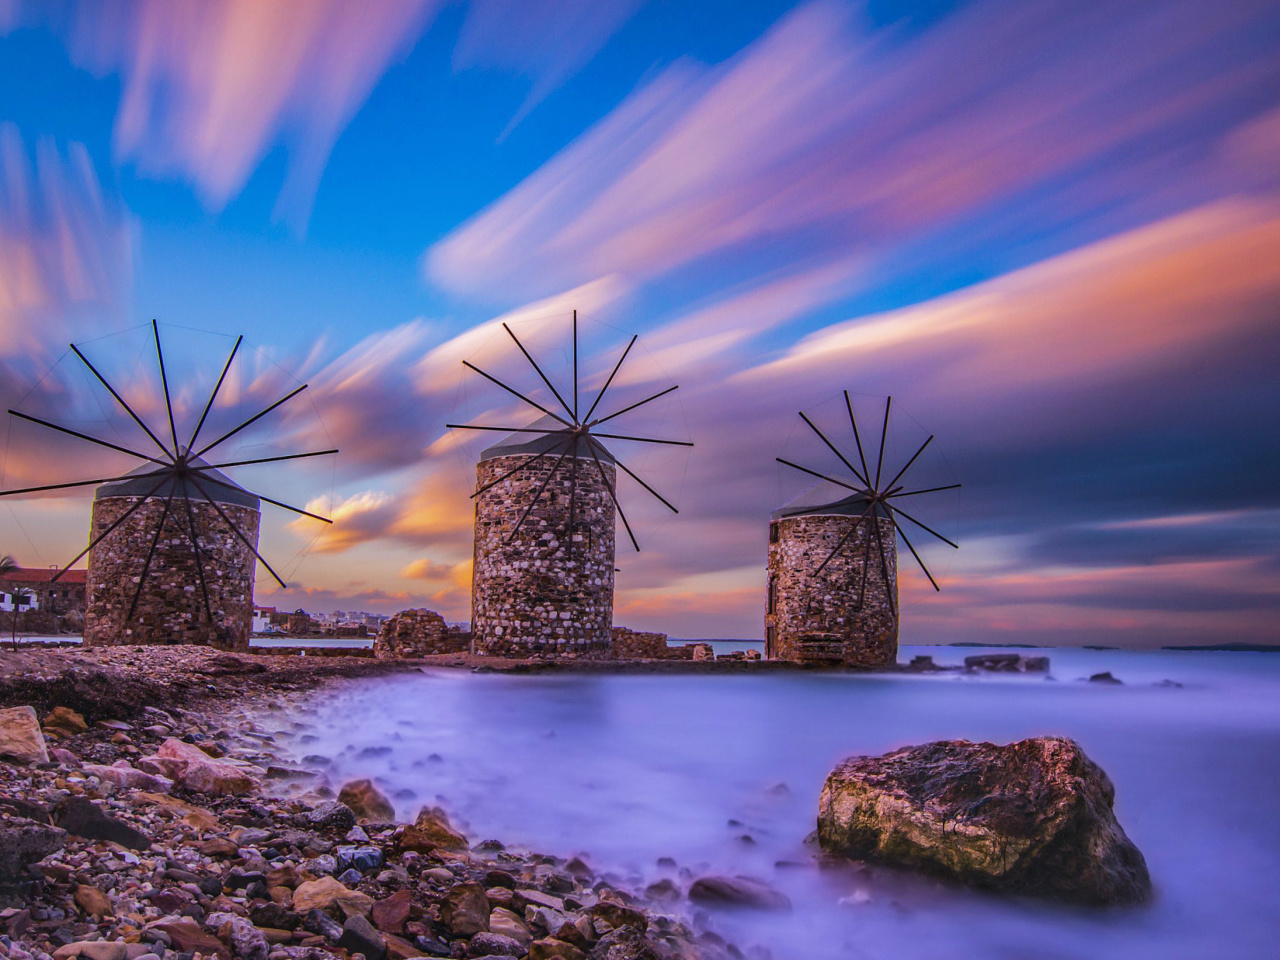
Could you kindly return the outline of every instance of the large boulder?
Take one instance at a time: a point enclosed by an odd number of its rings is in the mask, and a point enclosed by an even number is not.
[[[43,733],[34,710],[30,705],[0,709],[0,759],[21,764],[37,764],[50,762]]]
[[[402,850],[428,853],[437,849],[465,851],[468,846],[467,838],[453,829],[444,811],[439,808],[422,808],[415,822],[404,830],[399,841]]]
[[[1039,737],[1002,745],[955,740],[902,748],[880,757],[852,757],[839,764],[827,778],[819,801],[818,840],[824,851],[856,858],[868,858],[948,876],[970,885],[1099,905],[1134,903],[1149,898],[1152,886],[1144,858],[1114,818],[1114,787],[1106,775],[1072,739]]]
[[[24,901],[30,887],[31,877],[26,870],[29,865],[36,863],[64,846],[67,839],[65,830],[22,817],[5,815],[0,821],[0,905],[8,905],[9,899],[15,896]]]

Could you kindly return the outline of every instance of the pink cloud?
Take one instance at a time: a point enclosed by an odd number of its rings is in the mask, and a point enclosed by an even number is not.
[[[319,179],[335,141],[391,62],[406,53],[440,5],[440,0],[377,0],[354,4],[339,0],[310,0],[306,3],[263,3],[252,0],[145,0],[129,6],[85,4],[78,7],[72,46],[76,58],[97,71],[119,71],[124,77],[123,96],[115,127],[115,150],[149,176],[182,178],[194,182],[205,204],[218,210],[236,195],[273,144],[282,140],[290,146],[290,169],[276,207],[276,215],[298,227],[305,225]]]
[[[731,250],[755,249],[766,262],[797,268],[818,259],[884,248],[945,226],[1037,187],[1060,189],[1059,181],[1105,156],[1114,158],[1089,181],[1095,193],[1152,165],[1152,136],[1209,126],[1227,131],[1240,103],[1266,77],[1275,82],[1275,62],[1239,56],[1236,41],[1266,20],[1268,4],[1242,1],[1213,12],[1193,0],[1123,5],[1031,3],[1021,5],[1013,16],[1006,5],[981,1],[957,12],[918,38],[860,30],[845,4],[821,0],[802,6],[727,63],[713,68],[682,62],[662,72],[525,181],[433,247],[426,258],[429,278],[456,292],[481,296],[494,287],[531,296],[611,273],[642,282]],[[1185,166],[1168,173],[1160,156],[1163,181],[1143,194],[1147,203],[1168,203],[1171,191],[1197,195],[1212,178]],[[1268,142],[1269,132],[1259,129],[1252,140]],[[1215,65],[1210,77],[1203,68],[1204,57]]]

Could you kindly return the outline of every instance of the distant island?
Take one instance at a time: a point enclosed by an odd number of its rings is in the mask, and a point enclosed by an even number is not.
[[[1250,643],[1232,642],[1230,643],[1195,645],[1176,645],[1162,646],[1162,650],[1183,651],[1207,651],[1280,653],[1280,646],[1276,645]]]

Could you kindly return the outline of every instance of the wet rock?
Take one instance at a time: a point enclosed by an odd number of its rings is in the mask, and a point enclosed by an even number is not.
[[[828,778],[819,801],[818,838],[824,851],[862,859],[870,858],[940,874],[976,886],[1100,905],[1141,902],[1151,895],[1151,882],[1144,859],[1113,816],[1114,788],[1104,772],[1070,739],[1041,737],[1005,745],[950,740],[899,749],[881,757],[854,757],[841,762]]]
[[[43,727],[46,732],[65,737],[74,736],[88,731],[88,725],[83,716],[69,707],[59,706],[54,708],[44,720]]]
[[[49,763],[49,758],[44,737],[33,708],[28,706],[0,709],[0,760],[21,764],[34,764]]]
[[[290,931],[297,929],[301,925],[302,917],[275,902],[269,902],[256,905],[249,911],[249,918],[255,926]]]
[[[1088,679],[1092,683],[1097,683],[1119,685],[1123,684],[1123,681],[1115,677],[1108,671],[1105,671],[1091,675]]]
[[[645,887],[644,894],[648,899],[663,902],[671,902],[678,901],[682,895],[680,888],[670,878],[663,878]]]
[[[502,907],[496,907],[491,911],[489,921],[489,930],[494,933],[504,935],[525,945],[533,939],[528,928],[520,917],[510,910]]]
[[[95,887],[85,884],[79,884],[73,892],[73,900],[83,913],[97,918],[101,918],[113,914],[113,907],[109,898]]]
[[[436,849],[455,850],[466,850],[468,846],[466,838],[452,828],[444,811],[438,808],[425,808],[419,813],[415,822],[404,830],[399,841],[401,850],[427,853]]]
[[[1047,672],[1049,668],[1049,658],[1044,656],[1026,657],[1017,653],[998,653],[994,654],[983,654],[965,657],[964,666],[967,671],[1000,672],[1014,673],[1021,672]]]
[[[86,960],[126,960],[126,943],[100,940],[75,942],[57,948],[53,954],[54,960],[69,960],[73,958],[82,957]]]
[[[320,804],[309,813],[306,818],[307,823],[314,827],[325,830],[333,830],[344,834],[351,830],[356,824],[356,815],[351,808],[336,800],[331,800]]]
[[[585,960],[586,955],[582,950],[570,943],[553,938],[548,938],[541,940],[535,940],[528,945],[528,960],[574,960]]]
[[[403,889],[382,900],[376,901],[371,909],[370,917],[373,924],[383,933],[400,934],[404,932],[404,924],[409,915],[412,898],[409,890]]]
[[[346,920],[337,944],[352,954],[359,953],[364,954],[367,960],[383,960],[387,952],[387,942],[372,925],[363,916],[352,916]]]
[[[59,806],[56,816],[57,825],[72,835],[88,839],[109,841],[136,850],[148,850],[151,845],[151,840],[133,826],[107,814],[99,807],[84,797],[73,796],[68,798]]]
[[[607,933],[593,946],[588,956],[589,960],[660,960],[659,955],[643,935],[632,927],[626,927]]]
[[[467,956],[473,958],[492,956],[509,956],[518,957],[523,956],[526,952],[521,941],[506,935],[492,932],[481,932],[473,936],[467,947]]]
[[[166,777],[146,772],[135,768],[126,761],[119,761],[110,766],[94,764],[85,764],[82,769],[87,775],[96,776],[103,781],[109,781],[122,787],[156,793],[169,793],[175,782]]]
[[[337,871],[341,872],[351,869],[363,873],[379,869],[384,865],[384,858],[382,852],[379,848],[371,846],[339,846],[334,850]]]
[[[231,960],[231,951],[221,940],[204,930],[196,923],[190,920],[176,920],[158,923],[150,926],[148,932],[165,934],[174,949],[180,952],[189,954],[198,952],[207,957],[216,955],[224,960]]]
[[[454,886],[446,895],[440,905],[441,920],[454,936],[465,937],[488,930],[490,910],[488,900],[483,887],[479,883],[468,882]]]
[[[331,910],[336,907],[342,910],[344,915],[366,915],[371,911],[374,901],[369,895],[350,889],[332,877],[322,877],[316,880],[301,883],[293,893],[293,907],[296,912],[305,914],[314,909]]]
[[[602,899],[588,910],[588,914],[593,917],[598,917],[602,919],[613,927],[631,926],[644,933],[648,925],[648,920],[643,912],[627,905],[610,899]]]
[[[266,960],[270,951],[270,946],[265,935],[246,918],[227,912],[210,913],[205,922],[207,927],[218,932],[226,937],[239,960]]]
[[[334,921],[330,916],[320,909],[312,909],[307,914],[302,924],[304,930],[322,936],[331,941],[336,943],[343,933],[343,927]]]
[[[688,895],[691,902],[714,908],[746,908],[759,910],[780,911],[790,910],[792,905],[788,896],[758,880],[746,877],[709,876],[700,878],[691,885]]]
[[[364,779],[347,783],[340,790],[337,799],[349,807],[355,814],[357,819],[378,823],[390,823],[395,821],[395,810],[390,800],[375,787],[371,780]]]

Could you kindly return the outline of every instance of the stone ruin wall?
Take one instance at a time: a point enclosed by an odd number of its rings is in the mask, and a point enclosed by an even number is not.
[[[200,644],[244,652],[249,648],[256,557],[207,502],[173,500],[131,622],[124,623],[164,508],[165,498],[151,498],[89,553],[83,645],[88,646],[147,644]],[[138,497],[111,497],[94,501],[90,537],[94,539],[138,501]],[[260,511],[235,504],[219,504],[253,545],[257,545]],[[187,501],[194,519],[214,621],[208,622],[196,559],[188,534]]]
[[[612,634],[615,546],[615,508],[594,461],[587,459],[578,463],[572,548],[565,538],[570,516],[571,484],[570,461],[567,457],[511,543],[505,542],[557,461],[549,455],[476,497],[472,599],[473,652],[483,655],[518,657],[539,656],[609,656]],[[481,460],[477,466],[477,488],[484,487],[532,456],[520,455]],[[616,489],[615,466],[601,462],[609,484]]]
[[[373,648],[375,658],[383,659],[416,658],[438,654],[463,653],[470,651],[471,633],[448,625],[440,614],[426,609],[409,609],[398,613],[384,623],[375,640]]]
[[[616,659],[674,659],[679,657],[672,652],[682,648],[670,648],[667,643],[667,635],[662,633],[635,631],[625,627],[613,627],[612,632],[612,641],[611,654]]]
[[[877,667],[897,662],[898,619],[893,610],[897,603],[897,560],[895,532],[889,519],[877,517],[893,596],[891,607],[874,541],[871,550],[864,608],[857,609],[863,569],[864,547],[872,525],[865,521],[820,574],[815,572],[859,518],[840,515],[803,515],[771,522],[768,561],[769,595],[766,616],[766,658],[802,662],[837,662],[852,666]]]

